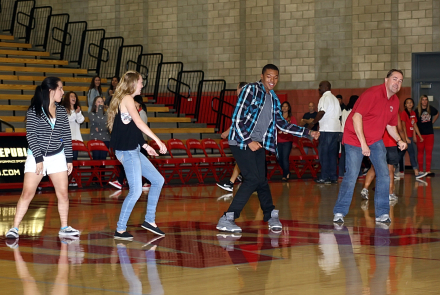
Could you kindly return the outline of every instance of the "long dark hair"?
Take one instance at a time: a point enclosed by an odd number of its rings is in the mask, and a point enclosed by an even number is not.
[[[49,90],[53,90],[55,91],[58,87],[58,82],[61,82],[60,78],[56,77],[46,77],[41,84],[41,85],[36,87],[34,95],[31,100],[31,103],[28,110],[34,110],[37,116],[37,117],[41,117],[45,113],[49,118],[53,118],[49,111],[49,107],[50,99]]]
[[[89,87],[89,92],[91,89],[95,89],[95,82],[94,82],[96,78],[99,78],[101,82],[101,78],[97,75],[96,75],[92,78],[91,83]],[[100,81],[100,85],[98,87],[99,94],[102,95],[102,91],[101,84],[102,84]]]
[[[103,97],[101,96],[96,96],[94,100],[93,101],[91,112],[93,113],[97,113],[96,101],[100,98],[104,101]],[[105,113],[107,109],[107,108],[104,104],[103,107],[103,114],[105,114]]]
[[[292,117],[291,106],[289,102],[288,101],[284,101],[281,105],[281,109],[283,105],[286,104],[288,105],[288,118],[291,118]]]
[[[414,100],[412,98],[408,98],[406,99],[405,99],[404,103],[404,107],[405,111],[408,115],[408,119],[409,118],[411,117],[410,112],[406,107],[406,102],[409,100],[411,100],[413,104],[413,109],[414,107]],[[412,109],[411,110],[412,112]]]
[[[70,101],[70,94],[74,94],[76,98],[76,101],[73,108],[75,111],[79,105],[80,109],[81,107],[78,97],[76,93],[72,91],[71,91],[66,94],[65,95],[61,103],[61,105],[65,107],[66,110],[68,115],[70,115],[71,106]]]
[[[347,106],[346,105],[346,110],[348,111],[352,109],[353,109],[354,106],[356,102],[359,97],[358,95],[352,95],[349,100],[349,102]]]
[[[120,79],[121,78],[117,76],[113,76],[110,82],[110,86],[109,90],[115,91],[114,90],[117,88],[115,87],[114,89],[112,82],[114,78],[116,78],[119,84]]]
[[[147,112],[146,106],[141,95],[137,95],[135,96],[134,97],[134,101],[140,104],[141,108],[146,112]]]

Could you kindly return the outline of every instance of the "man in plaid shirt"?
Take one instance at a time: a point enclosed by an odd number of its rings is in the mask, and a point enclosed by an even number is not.
[[[232,124],[228,139],[231,150],[243,176],[244,180],[237,192],[228,210],[220,219],[216,228],[221,231],[234,232],[242,232],[241,228],[236,225],[234,220],[239,217],[243,208],[254,191],[257,191],[260,204],[264,214],[264,221],[268,222],[269,229],[275,232],[281,231],[282,227],[278,217],[278,212],[273,204],[270,190],[266,176],[266,162],[265,150],[276,153],[277,134],[276,128],[299,137],[307,137],[319,138],[319,132],[309,130],[287,122],[282,115],[280,101],[273,90],[278,81],[279,70],[274,64],[268,64],[263,68],[260,82],[252,83],[245,86],[241,92],[232,117]]]

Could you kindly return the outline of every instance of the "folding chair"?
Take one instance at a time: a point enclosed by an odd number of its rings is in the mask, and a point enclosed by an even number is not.
[[[197,158],[198,162],[196,167],[197,171],[203,182],[210,174],[217,182],[219,181],[214,164],[218,160],[215,158],[210,158],[206,152],[203,145],[199,140],[195,139],[186,139],[186,145],[188,150],[192,158]]]
[[[308,139],[304,138],[300,138],[299,142],[299,146],[301,153],[301,160],[302,158],[304,164],[301,171],[300,172],[301,176],[308,170],[312,173],[312,177],[316,178],[321,166],[320,167],[319,159],[319,155],[318,150],[316,144]],[[308,148],[314,152],[314,154],[306,154],[304,147]]]
[[[99,179],[100,176],[98,171],[93,167],[96,166],[101,165],[101,161],[97,160],[93,160],[89,150],[83,142],[76,140],[72,140],[72,147],[73,151],[83,152],[87,154],[88,158],[87,160],[73,160],[73,169],[71,174],[69,177],[69,184],[73,177],[80,188],[82,185],[82,178],[84,174],[88,174],[88,180],[86,186],[90,185],[93,180],[93,176]]]
[[[105,176],[106,176],[106,172],[110,172],[109,179],[104,182],[108,182],[112,180],[117,178],[119,174],[121,164],[116,158],[112,151],[109,150],[103,141],[97,140],[90,140],[87,142],[87,146],[90,152],[97,151],[104,151],[108,153],[110,159],[100,160],[96,160],[101,162],[102,164],[94,168],[98,170],[99,176],[99,182],[101,186]]]
[[[222,139],[220,142],[220,148],[222,156],[224,159],[224,161],[226,164],[224,168],[225,168],[223,175],[228,174],[232,174],[233,172],[233,170],[236,164],[236,162],[233,156],[227,139]]]
[[[169,153],[170,153],[171,159],[168,159],[167,164],[170,164],[173,173],[169,176],[168,181],[172,179],[176,172],[184,185],[194,174],[199,182],[203,184],[203,180],[200,175],[197,167],[201,160],[197,158],[192,158],[190,153],[182,141],[178,139],[171,139],[167,141],[167,145]],[[184,177],[185,172],[186,176]]]

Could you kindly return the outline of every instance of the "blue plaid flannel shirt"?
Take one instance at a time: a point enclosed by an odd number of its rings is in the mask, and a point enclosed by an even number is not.
[[[266,92],[262,83],[260,82],[255,82],[247,85],[243,88],[239,96],[232,118],[232,125],[229,134],[228,139],[237,141],[237,146],[241,149],[246,149],[248,144],[252,142],[251,135],[258,119],[260,113],[264,105]],[[264,135],[263,142],[263,148],[269,151],[276,153],[277,136],[276,127],[278,127],[281,131],[286,132],[298,137],[305,137],[309,135],[309,130],[286,121],[282,115],[281,106],[280,102],[274,91],[272,89],[269,93],[272,100],[272,117],[267,131]]]

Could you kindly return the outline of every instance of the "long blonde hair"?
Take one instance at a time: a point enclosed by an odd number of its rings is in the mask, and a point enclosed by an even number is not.
[[[109,108],[107,112],[108,118],[107,122],[107,126],[111,134],[115,118],[118,112],[119,106],[123,98],[128,95],[132,95],[136,90],[137,84],[141,76],[138,72],[134,71],[127,71],[122,77],[115,90]]]
[[[429,100],[427,96],[428,95],[422,95],[419,100],[418,103],[417,110],[419,114],[420,117],[422,114],[422,106],[421,101],[422,103],[422,98],[426,98],[428,101],[426,112],[427,111],[429,115],[431,112],[430,107]]]

